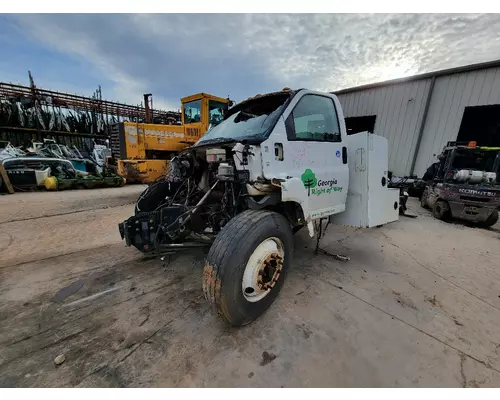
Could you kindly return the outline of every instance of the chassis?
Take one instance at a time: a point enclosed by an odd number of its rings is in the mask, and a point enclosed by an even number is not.
[[[158,255],[177,250],[211,246],[204,266],[203,287],[206,298],[229,323],[238,326],[245,325],[256,318],[270,306],[280,289],[291,261],[293,244],[293,235],[305,222],[300,208],[294,202],[282,202],[279,182],[252,182],[251,188],[259,192],[249,194],[247,185],[249,177],[248,171],[237,171],[233,162],[235,154],[242,165],[247,164],[250,147],[244,144],[215,146],[217,159],[207,163],[207,154],[212,148],[190,149],[173,158],[170,163],[171,169],[165,178],[149,186],[141,195],[135,207],[135,214],[119,225],[120,234],[128,246],[134,246],[142,252]],[[233,274],[240,274],[239,279],[229,278]]]

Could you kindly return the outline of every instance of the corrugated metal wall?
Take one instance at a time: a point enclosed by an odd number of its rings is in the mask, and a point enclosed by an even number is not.
[[[399,176],[409,174],[418,134],[418,129],[421,123],[430,86],[431,79],[421,80],[373,88],[339,95],[339,99],[342,105],[345,117],[352,117],[376,115],[374,134],[387,137],[389,146],[389,169]]]
[[[465,107],[485,105],[500,104],[500,67],[437,77],[435,83],[428,114],[425,125],[415,169],[415,173],[420,177],[435,159],[435,154],[439,154],[446,142],[456,140],[464,112]]]
[[[389,169],[400,176],[409,174],[416,147],[418,135],[432,78],[422,79],[339,94],[345,117],[376,115],[376,119],[374,133],[386,137],[389,143]],[[418,176],[422,176],[426,169],[435,159],[435,155],[440,153],[447,141],[456,140],[465,107],[483,105],[500,104],[500,67],[491,68],[436,77],[433,91],[414,171]]]

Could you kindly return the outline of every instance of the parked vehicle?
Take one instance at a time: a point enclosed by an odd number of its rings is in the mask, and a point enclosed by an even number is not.
[[[341,105],[335,95],[303,89],[284,91],[271,93],[246,100],[229,109],[221,123],[211,129],[193,146],[183,151],[171,160],[171,173],[163,180],[148,187],[138,200],[134,215],[119,225],[120,234],[128,246],[134,246],[141,251],[159,254],[177,249],[211,245],[203,270],[203,290],[206,298],[229,323],[239,326],[253,321],[267,309],[278,295],[293,260],[293,233],[306,226],[310,236],[319,239],[322,231],[320,222],[329,218],[329,222],[359,226],[378,226],[398,219],[399,189],[388,189],[388,144],[385,138],[365,132],[347,136]]]
[[[422,207],[432,209],[433,214],[436,218],[444,220],[452,218],[457,218],[473,222],[485,227],[493,226],[498,220],[498,210],[500,206],[500,184],[499,180],[500,148],[484,147],[479,147],[473,142],[466,145],[449,142],[438,157],[439,161],[430,166],[423,178],[427,183],[421,198]]]
[[[204,93],[199,93],[181,99],[182,111],[180,122],[173,119],[168,120],[169,124],[151,123],[151,112],[148,98],[149,94],[145,94],[146,116],[146,123],[126,122],[121,122],[113,125],[111,131],[111,139],[112,161],[116,166],[118,174],[123,177],[129,182],[133,182],[150,184],[168,172],[170,158],[177,153],[195,143],[209,129],[220,121],[231,103],[229,99],[219,97]]]

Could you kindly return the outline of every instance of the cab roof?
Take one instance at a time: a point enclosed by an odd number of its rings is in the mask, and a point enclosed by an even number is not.
[[[258,94],[254,96],[240,102],[235,105],[229,109],[228,116],[234,113],[235,111],[244,107],[248,104],[258,99],[260,100],[268,98],[275,96],[280,96],[292,98],[298,92],[303,89],[293,90],[289,90],[284,90],[275,92],[271,92],[263,94]]]
[[[230,101],[226,98],[223,98],[202,92],[200,93],[195,94],[182,98],[181,99],[181,103],[183,103],[198,100],[203,98],[207,98],[210,100],[212,100],[224,103],[228,103]]]

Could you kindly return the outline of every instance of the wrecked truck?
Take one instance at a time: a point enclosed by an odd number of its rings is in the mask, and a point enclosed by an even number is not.
[[[320,238],[324,221],[355,226],[378,226],[398,219],[399,189],[388,189],[388,150],[386,138],[365,132],[347,136],[342,109],[336,95],[301,89],[259,95],[242,102],[229,109],[221,123],[211,129],[195,144],[171,159],[169,172],[165,178],[149,186],[138,199],[133,216],[119,224],[119,231],[126,244],[146,253],[160,254],[174,250],[210,246],[203,269],[203,292],[208,301],[226,321],[235,326],[244,325],[256,319],[271,305],[278,295],[293,261],[293,234],[305,227],[311,237]]]

